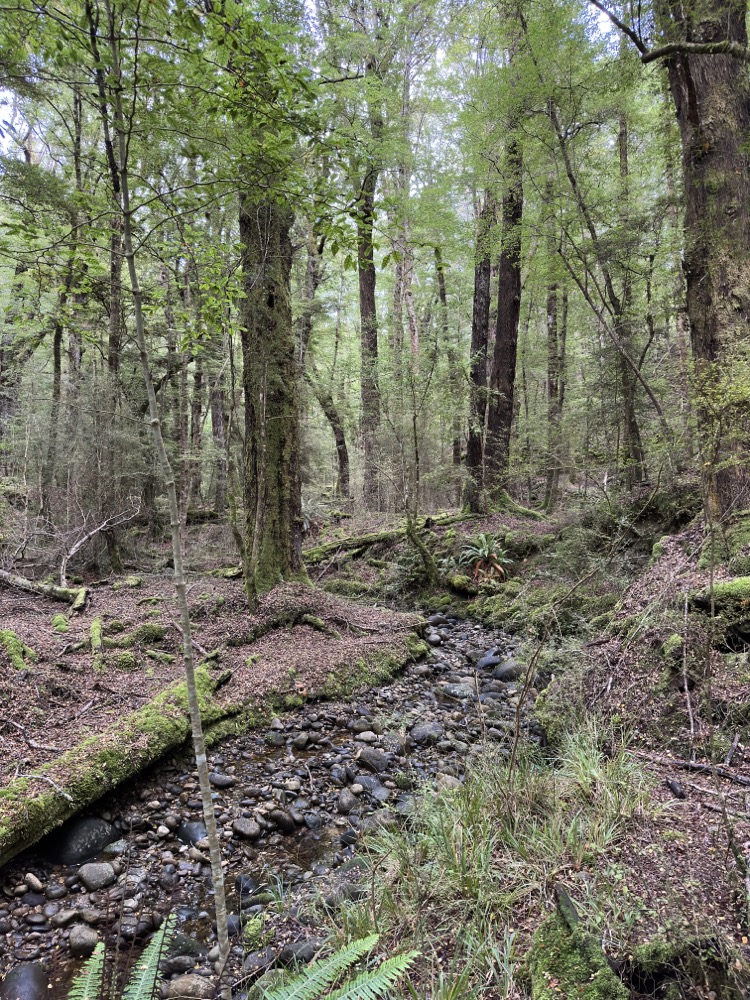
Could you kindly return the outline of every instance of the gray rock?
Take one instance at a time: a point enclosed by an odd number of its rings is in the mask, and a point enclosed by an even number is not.
[[[522,677],[524,673],[525,667],[514,660],[510,659],[505,661],[502,665],[493,670],[492,675],[494,679],[506,682],[516,680]]]
[[[89,863],[82,866],[78,871],[79,878],[85,887],[90,893],[110,886],[116,880],[116,874],[111,864],[107,862],[101,862],[99,863]]]
[[[48,975],[38,962],[26,962],[16,966],[7,973],[0,987],[0,1000],[42,1000],[50,995]]]
[[[29,889],[33,892],[38,893],[44,892],[44,885],[37,876],[30,872],[24,876],[24,880]]]
[[[222,789],[233,787],[236,783],[236,779],[229,775],[217,772],[213,772],[209,774],[209,781],[214,787]]]
[[[377,748],[366,746],[360,751],[358,759],[360,763],[369,770],[375,773],[382,773],[388,769],[390,762],[387,754]]]
[[[207,836],[207,831],[203,822],[197,821],[182,822],[175,831],[177,838],[185,843],[193,845]]]
[[[75,921],[78,917],[78,913],[76,910],[68,909],[62,909],[51,918],[52,925],[56,927],[66,927]]]
[[[292,834],[296,829],[296,824],[294,819],[290,813],[285,810],[278,809],[273,811],[269,814],[269,818],[279,829],[283,834]]]
[[[501,662],[499,656],[492,654],[487,654],[480,659],[477,664],[477,669],[489,669],[496,666]]]
[[[427,621],[429,625],[436,626],[443,626],[449,624],[448,619],[444,615],[440,613],[436,613],[428,617]]]
[[[287,945],[279,953],[277,961],[281,964],[285,965],[300,964],[306,964],[312,961],[320,948],[322,943],[320,939],[314,938],[303,941],[294,942]]]
[[[72,956],[78,958],[86,958],[91,955],[98,941],[98,932],[86,924],[78,924],[71,927],[69,938],[69,945]]]
[[[99,818],[89,817],[81,819],[75,818],[47,837],[44,846],[44,853],[53,864],[70,865],[79,864],[99,854],[106,845],[118,839],[120,835],[113,825]]]
[[[319,830],[322,828],[323,822],[322,818],[319,813],[309,812],[304,815],[304,825],[310,830],[314,832]]]
[[[427,642],[430,646],[437,647],[442,645],[442,639],[439,634],[435,633],[430,633],[425,636]]]
[[[234,820],[232,827],[233,832],[243,839],[256,839],[260,837],[262,832],[261,828],[258,823],[251,819],[247,818],[239,818]]]
[[[428,721],[417,725],[412,729],[410,734],[413,741],[418,744],[437,742],[443,735],[444,731],[442,726],[438,723],[434,721]]]
[[[176,977],[169,983],[167,995],[170,1000],[213,1000],[215,993],[215,986],[212,980],[194,973]]]
[[[345,788],[339,794],[337,805],[337,810],[341,815],[346,815],[354,809],[357,805],[357,798],[349,789]]]

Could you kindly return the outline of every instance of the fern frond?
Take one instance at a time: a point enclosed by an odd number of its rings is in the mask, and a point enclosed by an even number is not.
[[[350,982],[327,996],[327,1000],[382,1000],[392,988],[417,957],[419,953],[413,951],[387,959],[374,969],[366,970]]]
[[[327,958],[314,963],[287,984],[264,993],[264,1000],[319,1000],[327,989],[341,974],[375,946],[380,936],[375,934],[346,945]]]
[[[175,914],[170,913],[142,953],[131,971],[123,991],[121,1000],[152,1000],[156,991],[157,981],[159,973],[159,963],[166,940],[173,932],[176,921]]]
[[[103,942],[98,942],[91,955],[86,961],[81,971],[73,980],[68,993],[68,1000],[99,1000],[102,994],[105,950]]]

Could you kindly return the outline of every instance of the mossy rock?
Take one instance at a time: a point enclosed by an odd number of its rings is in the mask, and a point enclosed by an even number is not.
[[[369,585],[358,580],[342,578],[328,581],[322,588],[326,591],[340,596],[354,598],[363,596],[370,591]]]
[[[119,635],[116,639],[106,638],[103,643],[106,648],[130,649],[135,646],[154,645],[163,641],[167,633],[167,627],[155,621],[153,622],[145,622],[137,626],[132,632]]]
[[[129,588],[137,588],[141,587],[143,582],[142,578],[133,575],[129,575],[120,580],[115,581],[113,585],[113,590],[119,590]]]
[[[469,613],[490,626],[501,627],[512,633],[531,631],[539,635],[546,633],[566,636],[575,635],[588,630],[591,620],[611,611],[617,601],[616,594],[604,593],[592,595],[579,591],[570,592],[570,587],[564,584],[525,586],[517,579],[507,582],[494,594],[469,606]]]
[[[668,661],[682,661],[684,654],[684,641],[682,635],[673,632],[661,645],[661,653],[664,659]]]
[[[478,592],[478,587],[468,575],[456,573],[449,576],[446,581],[449,587],[458,594],[469,596],[475,596]]]
[[[526,961],[534,1000],[629,1000],[630,992],[610,968],[603,953],[590,946],[590,939],[578,928],[571,931],[560,916],[556,914],[546,919],[534,934],[530,951]]]
[[[127,627],[125,623],[118,619],[113,619],[103,625],[103,632],[107,635],[116,635],[124,632]]]
[[[130,672],[138,669],[139,663],[138,659],[134,653],[130,651],[124,650],[109,654],[104,657],[104,661],[105,667],[124,672]]]

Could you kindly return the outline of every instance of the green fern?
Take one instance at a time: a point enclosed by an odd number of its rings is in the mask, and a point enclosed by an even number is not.
[[[170,914],[144,950],[130,972],[126,983],[118,1000],[153,1000],[157,990],[159,971],[158,967],[167,938],[173,933],[176,921],[175,914]],[[115,1000],[118,996],[114,971],[114,966],[110,966],[105,978],[105,951],[103,942],[99,942],[70,987],[67,1000]]]
[[[350,982],[328,995],[327,1000],[379,1000],[386,995],[417,957],[418,953],[413,951],[402,955],[398,955],[384,961],[376,969],[366,970]]]
[[[84,965],[81,971],[72,982],[68,995],[68,1000],[97,1000],[101,996],[103,979],[105,952],[103,943],[99,942],[95,947],[93,952]]]
[[[175,914],[169,914],[158,931],[153,937],[133,967],[122,993],[122,1000],[151,1000],[156,992],[159,971],[158,967],[165,944],[166,939],[172,935],[176,922]]]
[[[364,971],[353,980],[349,980],[333,992],[328,991],[357,961],[374,948],[380,935],[375,934],[349,943],[327,958],[314,963],[287,983],[262,992],[262,1000],[320,1000],[324,997],[332,1000],[381,1000],[413,961],[417,953],[413,952],[386,960],[374,969]]]

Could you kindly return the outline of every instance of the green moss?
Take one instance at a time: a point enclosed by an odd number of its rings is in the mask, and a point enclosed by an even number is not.
[[[369,585],[358,580],[342,579],[333,579],[324,584],[324,590],[331,593],[346,597],[360,597],[369,592],[370,588]]]
[[[143,582],[141,577],[131,575],[117,581],[113,585],[113,589],[115,591],[128,588],[137,588],[141,587]]]
[[[103,625],[103,632],[107,635],[114,635],[122,633],[126,628],[126,624],[120,620],[114,619]]]
[[[5,651],[13,667],[18,670],[26,669],[29,664],[37,661],[37,657],[34,651],[24,643],[14,631],[9,629],[0,629],[0,645]]]
[[[107,655],[104,659],[105,666],[120,671],[133,671],[137,669],[139,664],[136,655],[129,651],[119,651],[119,652]]]
[[[478,594],[478,589],[470,577],[464,574],[456,573],[447,577],[446,582],[451,589],[460,594],[472,596]]]
[[[560,1000],[564,997],[570,1000],[628,1000],[630,993],[608,965],[604,953],[590,946],[590,942],[580,930],[570,931],[560,916],[554,915],[546,920],[534,934],[527,964],[531,981],[533,1000]]]
[[[673,633],[661,644],[661,652],[663,657],[668,660],[682,660],[684,649],[684,644],[683,637],[677,633]]]
[[[69,630],[69,625],[67,617],[62,614],[57,614],[52,617],[51,622],[55,632],[61,634],[67,633]]]
[[[665,543],[669,538],[671,536],[665,535],[660,538],[652,547],[651,554],[651,563],[655,562],[664,555],[665,549]]]
[[[591,620],[609,612],[616,604],[617,596],[613,593],[588,594],[581,590],[574,591],[571,595],[569,585],[544,583],[535,586],[523,585],[517,580],[511,580],[499,588],[495,594],[474,602],[467,607],[467,613],[494,627],[500,626],[512,633],[532,631],[540,635],[546,632],[555,635],[575,635],[589,628]]]
[[[150,649],[146,649],[146,656],[155,661],[164,664],[170,664],[174,662],[176,658],[175,655],[161,651]]]
[[[166,637],[167,627],[157,622],[144,622],[136,627],[132,632],[120,635],[117,639],[104,639],[104,647],[111,649],[129,649],[135,646],[160,643]]]
[[[90,639],[92,652],[95,654],[101,651],[102,647],[102,619],[97,617],[92,620],[90,627]]]

